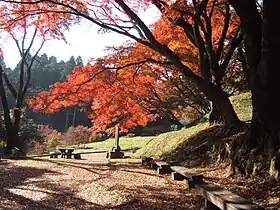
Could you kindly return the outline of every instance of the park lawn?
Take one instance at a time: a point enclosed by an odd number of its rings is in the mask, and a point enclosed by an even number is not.
[[[144,155],[156,157],[160,157],[175,150],[177,147],[199,132],[206,129],[210,127],[207,119],[194,126],[188,128],[184,128],[178,131],[173,131],[161,134],[157,136],[139,137],[131,137],[133,138],[125,137],[120,137],[120,146],[123,151],[129,151],[125,153],[134,158],[139,158]],[[251,119],[252,113],[251,94],[247,92],[241,94],[230,97],[230,99],[236,111],[239,118],[243,121],[248,121]],[[112,138],[105,141],[100,142],[96,142],[85,144],[85,147],[91,149],[78,149],[82,152],[92,152],[98,150],[107,150],[111,149],[114,145],[114,139]]]
[[[189,128],[185,128],[178,131],[173,131],[161,134],[156,137],[152,140],[144,147],[136,151],[137,152],[132,155],[136,158],[139,158],[144,155],[156,157],[160,157],[169,152],[176,149],[178,145],[187,140],[190,136],[194,135],[198,132],[208,127],[208,123],[207,122],[203,122]]]
[[[129,150],[134,152],[135,151],[143,147],[154,138],[156,137],[152,136],[146,136],[144,137],[120,137],[119,142],[120,146],[123,151],[127,151]],[[84,152],[90,152],[98,150],[110,150],[115,144],[115,139],[113,138],[111,138],[104,141],[98,142],[94,142],[85,144],[85,149],[80,148],[79,151]]]
[[[232,96],[231,95],[230,99],[237,114],[240,119],[241,120],[245,122],[248,121],[250,121],[252,117],[252,107],[251,94],[250,92],[246,92],[238,95]]]
[[[200,123],[194,126],[176,131],[168,132],[157,136],[152,140],[144,147],[140,149],[133,154],[133,157],[138,158],[145,155],[150,156],[157,157],[161,157],[175,150],[180,145],[191,137],[195,135],[199,132],[210,127],[209,123],[206,121]],[[237,114],[239,118],[243,121],[248,121],[251,119],[252,113],[251,94],[247,92],[241,94],[230,97],[230,99]]]

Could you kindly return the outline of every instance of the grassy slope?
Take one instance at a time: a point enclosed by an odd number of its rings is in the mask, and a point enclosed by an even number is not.
[[[195,126],[177,131],[173,131],[156,136],[141,137],[125,138],[120,138],[120,146],[122,150],[138,150],[131,156],[138,158],[143,155],[147,155],[157,157],[159,157],[174,150],[181,144],[185,141],[187,141],[190,137],[207,128],[209,128],[208,122],[202,122]],[[241,120],[246,121],[250,120],[252,111],[251,98],[249,93],[243,93],[236,96],[231,97],[231,100],[236,111],[238,115]],[[96,150],[108,150],[114,146],[114,139],[109,139],[102,142],[89,143],[85,146],[92,149],[87,149],[84,151],[90,152]]]
[[[143,155],[158,157],[162,156],[171,151],[176,149],[181,143],[188,140],[188,138],[205,129],[210,127],[208,122],[204,122],[195,126],[177,131],[170,132],[162,134],[156,137],[151,141],[146,146],[139,150],[134,154],[135,157],[139,157]],[[251,119],[252,112],[251,97],[249,93],[243,93],[238,95],[231,97],[231,100],[236,111],[239,117],[243,121],[247,121]]]
[[[185,141],[187,139],[191,136],[194,135],[201,130],[202,130],[208,127],[208,123],[204,122],[192,127],[186,129],[182,129],[178,131],[174,131],[162,134],[157,136],[144,147],[138,150],[133,156],[138,158],[143,155],[158,157],[168,152],[176,149],[178,145]]]
[[[239,118],[243,121],[247,121],[251,120],[252,114],[252,107],[251,98],[251,94],[247,92],[248,93],[244,93],[231,97],[230,99]]]

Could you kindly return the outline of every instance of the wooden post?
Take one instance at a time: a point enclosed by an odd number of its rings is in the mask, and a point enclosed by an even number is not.
[[[115,126],[115,144],[111,150],[112,151],[110,151],[106,154],[106,158],[122,158],[124,157],[124,153],[120,151],[122,150],[121,149],[119,145],[119,127],[117,126]]]
[[[120,150],[119,141],[119,127],[117,126],[115,126],[115,148],[118,150],[116,151]]]

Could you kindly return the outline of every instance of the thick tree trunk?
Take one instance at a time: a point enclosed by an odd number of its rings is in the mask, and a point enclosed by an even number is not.
[[[252,121],[251,134],[255,139],[259,139],[258,142],[254,142],[259,148],[263,148],[264,151],[259,151],[265,153],[271,160],[275,153],[280,147],[280,103],[278,97],[280,86],[280,74],[279,65],[280,45],[280,41],[279,39],[280,33],[277,26],[280,20],[279,16],[275,16],[277,13],[280,5],[279,1],[271,2],[273,1],[264,1],[264,10],[262,30],[262,52],[261,61],[258,67],[258,71],[254,81],[252,90],[253,100],[253,117]]]
[[[4,113],[4,119],[6,131],[6,136],[7,146],[6,151],[7,155],[10,155],[11,149],[15,148],[13,147],[18,147],[20,148],[18,136],[18,130],[19,129],[15,130],[10,116],[10,111],[8,105],[8,103],[4,87],[3,82],[2,74],[3,72],[2,66],[0,66],[0,95],[3,109]]]
[[[267,171],[270,167],[270,175],[276,177],[272,174],[279,174],[280,167],[275,165],[279,160],[280,138],[280,103],[278,97],[280,86],[279,78],[280,79],[279,61],[280,49],[280,33],[277,27],[280,20],[280,17],[276,15],[280,6],[280,2],[264,0],[264,11],[261,31],[253,31],[260,26],[252,24],[253,23],[252,18],[241,18],[241,21],[246,22],[243,25],[244,30],[247,34],[247,39],[245,39],[247,46],[248,60],[249,68],[250,86],[252,93],[253,115],[251,126],[246,137],[242,140],[235,142],[232,148],[232,168],[244,173],[250,173],[255,172],[261,166],[265,167]],[[253,43],[259,39],[259,34],[262,34],[262,43],[261,48],[257,49],[260,44],[256,44],[255,46],[250,46],[250,43]],[[259,50],[261,53],[261,59],[259,60],[257,55]],[[249,25],[253,26],[254,25],[255,29],[250,29]],[[252,49],[255,48],[255,52],[252,55]],[[239,7],[240,10],[247,9]],[[235,5],[235,10],[239,8]],[[253,18],[253,20],[257,20],[259,18]],[[274,173],[276,169],[279,173]],[[238,13],[242,14],[242,11]],[[244,10],[244,15],[246,14]]]
[[[11,150],[16,147],[20,149],[21,149],[21,146],[19,144],[18,133],[13,127],[13,126],[6,128],[7,136],[7,151],[9,155],[11,151]]]
[[[209,117],[209,122],[211,125],[215,123],[224,123],[225,119],[224,120],[220,113],[217,107],[213,102],[211,105],[211,109]]]
[[[13,126],[16,133],[18,133],[20,127],[21,113],[21,108],[17,108],[19,107],[15,108],[14,107],[13,114]]]
[[[235,126],[242,126],[243,123],[240,121],[231,103],[227,94],[220,86],[207,83],[208,82],[202,81],[204,82],[197,82],[198,86],[201,90],[212,103],[213,110],[214,108],[215,113],[212,113],[211,119],[217,119],[222,120],[222,123],[230,127]]]

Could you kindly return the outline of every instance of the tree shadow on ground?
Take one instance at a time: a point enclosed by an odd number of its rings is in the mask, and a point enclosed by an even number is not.
[[[147,185],[143,185],[142,187],[127,188],[127,186],[119,184],[119,185],[114,186],[114,190],[119,189],[125,190],[129,190],[134,196],[127,202],[122,204],[110,207],[111,209],[134,210],[142,209],[149,210],[160,210],[164,209],[175,210],[187,209],[192,210],[196,210],[203,205],[203,199],[195,194],[194,190],[179,189],[175,191],[167,187],[159,187]]]
[[[106,207],[93,203],[87,201],[83,199],[77,198],[75,195],[75,189],[68,187],[61,186],[59,183],[53,183],[52,180],[46,180],[32,181],[32,179],[41,177],[47,174],[59,174],[56,172],[51,170],[41,169],[35,167],[25,166],[18,166],[7,163],[3,165],[1,161],[0,182],[0,202],[1,204],[0,209],[11,210],[19,209],[38,210],[70,209],[107,209]],[[26,185],[31,185],[31,188],[27,188]]]
[[[58,160],[60,159],[55,160],[39,158],[30,158],[28,159],[41,162],[45,162],[55,164],[59,166],[70,167],[72,167],[78,169],[82,169],[87,171],[93,173],[99,174],[96,169],[98,169],[102,168],[105,170],[114,170],[115,168],[115,166],[108,163],[97,163],[99,162],[94,163],[90,163],[74,162],[70,160],[69,161],[65,160]]]
[[[56,164],[60,166],[71,167],[73,167],[77,169],[82,169],[92,173],[98,174],[101,177],[97,180],[104,178],[108,178],[108,175],[109,177],[111,173],[105,175],[102,173],[98,172],[98,170],[107,171],[126,171],[126,172],[142,174],[152,176],[158,176],[160,175],[150,173],[146,173],[141,171],[129,170],[139,168],[139,169],[143,168],[140,163],[132,162],[123,163],[121,162],[111,162],[101,163],[95,162],[97,163],[92,163],[74,162],[70,160],[56,160],[37,158],[31,158],[29,159],[42,162],[46,162]]]
[[[235,193],[243,197],[253,201],[253,202],[261,204],[266,210],[270,209],[273,210],[280,209],[280,182],[276,183],[275,182],[271,182],[260,177],[247,178],[239,176],[233,177],[220,178],[214,177],[204,177],[205,181],[218,184],[223,186],[230,191]]]
[[[27,166],[20,166],[1,162],[1,166],[0,177],[1,181],[0,192],[0,201],[1,205],[0,209],[11,210],[20,209],[37,210],[72,209],[70,210],[111,209],[145,209],[149,210],[164,209],[197,209],[193,203],[201,203],[201,199],[196,197],[192,203],[188,202],[187,196],[185,196],[186,191],[182,189],[175,190],[176,188],[170,189],[168,186],[164,187],[155,187],[147,185],[139,185],[134,187],[123,185],[119,183],[105,190],[109,191],[116,190],[129,192],[129,200],[123,203],[116,205],[107,205],[103,206],[77,197],[75,189],[61,185],[48,179],[44,178],[44,175],[50,174],[61,175],[56,171]],[[111,164],[112,166],[108,167],[108,165],[97,163],[94,167],[106,166],[108,170],[124,170],[133,173],[132,168],[137,168],[137,164]],[[65,166],[70,163],[59,163],[55,163]],[[44,161],[53,163],[53,160],[42,160]],[[186,199],[182,199],[182,195],[186,197]],[[134,173],[139,173],[138,171],[134,171]],[[138,163],[139,169],[141,167]],[[192,196],[193,192],[189,195]]]

